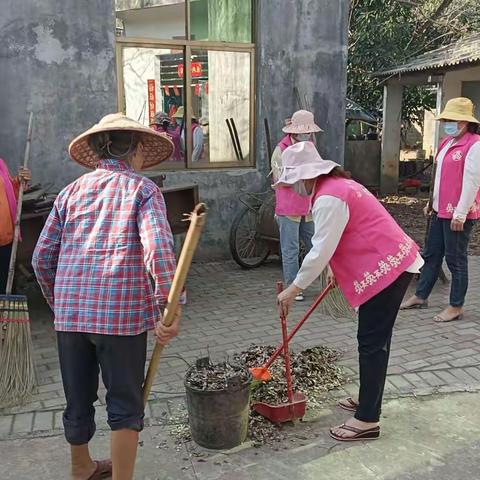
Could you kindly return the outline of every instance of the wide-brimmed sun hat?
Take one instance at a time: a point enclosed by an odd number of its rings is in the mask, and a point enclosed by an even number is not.
[[[315,124],[314,117],[313,113],[306,110],[299,110],[294,113],[291,118],[289,122],[282,130],[284,133],[293,134],[302,134],[322,132],[323,131],[319,126]]]
[[[173,116],[173,118],[177,119],[181,119],[184,117],[185,113],[184,107],[182,106],[180,106],[177,110]],[[196,120],[196,116],[194,114],[192,110],[191,113],[191,118]]]
[[[436,118],[436,120],[455,121],[463,121],[480,124],[480,122],[474,115],[475,111],[475,107],[473,103],[470,99],[463,97],[458,97],[449,100],[446,104],[444,110]]]
[[[307,141],[305,142],[299,142],[285,149],[282,155],[282,165],[280,169],[280,175],[278,181],[273,185],[273,189],[290,186],[301,180],[306,180],[316,178],[319,176],[329,174],[335,167],[340,167],[340,165],[332,161],[323,159],[312,142]]]
[[[72,160],[89,169],[94,169],[100,160],[95,150],[90,146],[89,139],[92,135],[100,132],[119,131],[134,132],[140,135],[140,141],[143,147],[142,151],[144,159],[143,169],[149,168],[159,164],[171,157],[174,151],[174,146],[170,139],[165,135],[147,127],[134,120],[127,117],[122,113],[115,113],[107,115],[101,119],[99,123],[95,125],[74,139],[69,146],[69,154]]]

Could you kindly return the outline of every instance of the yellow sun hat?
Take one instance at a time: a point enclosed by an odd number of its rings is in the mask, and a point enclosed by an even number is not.
[[[470,99],[463,97],[458,97],[449,100],[446,104],[444,109],[441,114],[436,117],[436,120],[457,121],[464,121],[472,123],[480,124],[480,122],[474,115],[475,111],[475,107],[473,103]]]

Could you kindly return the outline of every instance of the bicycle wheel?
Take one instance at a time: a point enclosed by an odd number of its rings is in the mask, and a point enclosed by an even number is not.
[[[257,231],[258,214],[256,210],[245,206],[235,217],[230,230],[230,240],[229,242],[231,255],[238,265],[246,269],[250,269],[255,268],[263,264],[270,254],[270,250],[267,244],[259,238]]]

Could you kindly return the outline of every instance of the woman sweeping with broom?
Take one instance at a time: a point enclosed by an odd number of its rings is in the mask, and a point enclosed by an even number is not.
[[[170,328],[162,323],[162,311],[165,306],[176,267],[172,236],[161,191],[153,182],[135,172],[158,164],[173,155],[173,145],[168,138],[120,114],[113,114],[106,117],[70,143],[69,152],[73,160],[94,171],[79,178],[60,193],[41,234],[33,256],[33,266],[45,298],[54,312],[60,365],[67,404],[63,417],[65,436],[71,447],[71,478],[75,480],[96,480],[113,476],[113,480],[132,480],[139,433],[143,429],[144,407],[142,386],[144,379],[148,330],[154,329],[159,343],[164,345],[179,332],[179,312]],[[106,399],[109,425],[112,431],[111,442],[112,461],[92,461],[89,450],[89,443],[95,432],[94,415],[100,369],[107,392]],[[152,290],[149,273],[156,286]]]
[[[337,163],[322,159],[311,142],[301,142],[286,149],[282,157],[282,173],[274,187],[292,186],[301,196],[310,197],[315,231],[312,241],[312,248],[305,258],[293,283],[277,297],[285,315],[298,292],[308,287],[321,273],[329,263],[340,288],[352,307],[358,308],[358,342],[360,377],[359,401],[350,398],[338,404],[343,408],[356,413],[342,425],[330,429],[330,436],[339,441],[369,440],[378,438],[380,434],[379,422],[393,327],[404,295],[414,274],[418,273],[423,264],[417,245],[402,230],[376,199],[365,187],[350,179]]]

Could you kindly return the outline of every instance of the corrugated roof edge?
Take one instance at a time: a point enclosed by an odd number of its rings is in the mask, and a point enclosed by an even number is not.
[[[465,63],[480,63],[480,34],[476,34],[469,37],[439,48],[432,50],[414,58],[409,62],[395,67],[373,73],[373,76],[385,76],[418,71],[433,70]]]

